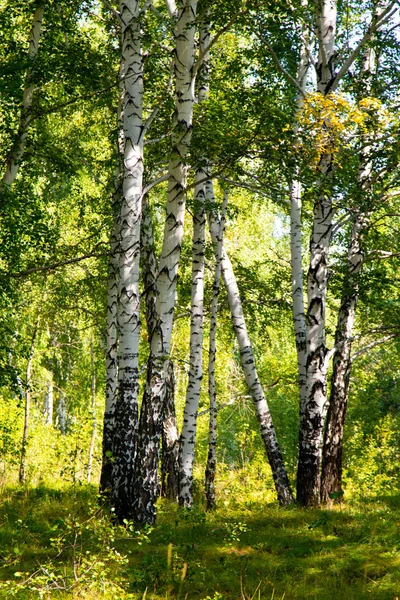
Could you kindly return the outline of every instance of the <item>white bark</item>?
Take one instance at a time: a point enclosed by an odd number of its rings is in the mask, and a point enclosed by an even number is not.
[[[209,168],[207,158],[202,159],[206,166],[197,168],[195,176],[193,226],[192,259],[191,313],[190,332],[190,366],[179,452],[180,473],[179,480],[179,501],[182,506],[191,507],[193,503],[193,495],[192,491],[194,456],[197,424],[197,414],[200,397],[202,376],[203,321],[204,287],[205,245],[205,217],[204,204],[206,193],[206,178],[209,172]],[[208,93],[209,69],[209,54],[206,50],[210,42],[210,34],[208,18],[208,13],[199,27],[200,42],[199,46],[200,54],[204,55],[202,63],[198,71],[198,102],[204,101]]]
[[[53,383],[51,379],[47,382],[47,388],[45,394],[43,406],[43,412],[45,419],[46,425],[51,426],[53,423],[53,418],[54,396]]]
[[[113,444],[115,413],[118,391],[118,328],[117,319],[119,295],[118,291],[119,283],[120,238],[121,218],[121,206],[123,191],[124,163],[123,165],[124,149],[123,114],[124,92],[123,82],[124,76],[123,70],[125,66],[121,60],[120,71],[120,93],[117,116],[117,128],[118,132],[116,154],[116,166],[112,201],[113,221],[113,227],[110,237],[110,253],[108,265],[107,298],[107,307],[106,370],[105,403],[102,448],[102,465],[100,481],[100,489],[103,494],[110,494],[112,485]]]
[[[293,497],[286,471],[267,402],[256,370],[254,354],[252,348],[245,321],[239,291],[231,263],[225,251],[223,251],[222,264],[222,275],[227,292],[231,313],[233,326],[240,349],[241,362],[247,384],[254,403],[257,417],[260,424],[261,434],[271,468],[279,503],[285,505],[293,502]],[[211,237],[214,245],[216,245],[219,228],[219,221],[214,214],[209,214],[209,222]]]
[[[18,133],[13,147],[6,161],[6,169],[1,180],[0,187],[3,185],[11,186],[17,176],[21,162],[24,153],[29,129],[32,118],[32,105],[35,86],[33,80],[33,65],[39,49],[39,42],[42,30],[42,23],[44,11],[43,6],[38,6],[35,11],[29,41],[28,57],[30,65],[26,73],[26,82],[23,94],[23,100]]]
[[[143,59],[141,46],[140,13],[139,0],[127,0],[120,3],[121,38],[122,42],[122,70],[124,77],[123,127],[124,135],[124,163],[123,194],[121,206],[120,233],[119,292],[118,315],[119,341],[118,346],[118,398],[115,410],[114,441],[113,451],[112,490],[116,513],[121,519],[130,514],[132,503],[132,481],[138,423],[138,357],[140,325],[139,274],[141,210],[142,200],[143,156],[143,129],[142,112],[143,90]]]
[[[229,198],[229,193],[227,189],[224,194],[224,198],[221,210],[220,224],[215,245],[215,250],[216,262],[212,298],[210,322],[209,354],[208,373],[208,387],[210,407],[209,422],[208,453],[205,477],[205,491],[207,502],[207,508],[212,511],[216,506],[215,480],[216,472],[217,425],[217,403],[215,373],[215,367],[217,347],[216,345],[218,304],[222,266],[223,252],[223,238],[225,227],[227,206]],[[209,192],[207,196],[207,201],[214,202],[214,197],[211,179],[207,188]]]
[[[64,391],[60,390],[59,402],[58,407],[58,416],[59,428],[62,435],[65,435],[67,432],[67,423],[68,419],[67,414],[67,408],[65,396]]]
[[[322,188],[328,187],[332,169],[332,154],[322,154],[319,166],[321,191],[314,204],[313,226],[310,241],[310,263],[307,279],[308,306],[306,339],[307,347],[307,376],[306,383],[307,393],[301,418],[299,433],[299,458],[297,480],[297,499],[303,505],[318,504],[320,499],[320,472],[323,437],[323,429],[327,406],[327,365],[326,356],[328,351],[325,344],[325,308],[328,278],[328,257],[331,237],[333,212],[331,195]],[[336,27],[336,0],[321,0],[317,17],[317,32],[319,43],[318,63],[316,68],[318,90],[323,96],[327,94],[334,80],[334,47]]]
[[[205,232],[205,214],[204,210],[205,192],[204,183],[197,183],[205,178],[205,171],[198,169],[195,176],[195,191],[193,221],[192,268],[191,305],[190,340],[190,368],[180,445],[180,488],[179,501],[182,506],[191,507],[193,503],[192,487],[194,456],[197,422],[197,414],[200,396],[202,375],[203,314],[204,290],[204,272]]]
[[[336,352],[334,357],[329,406],[324,436],[321,482],[321,502],[326,503],[331,501],[331,494],[342,492],[342,455],[344,428],[347,406],[352,362],[351,358],[352,338],[359,292],[359,280],[364,262],[364,233],[370,221],[373,207],[366,205],[365,198],[361,198],[360,206],[353,208],[354,216],[347,258],[347,266],[335,335],[335,344]],[[373,168],[371,156],[372,152],[372,141],[371,134],[366,137],[366,144],[361,154],[357,179],[361,194],[369,190]],[[373,48],[367,48],[364,52],[361,74],[367,86],[367,94],[371,93],[371,81],[375,68],[375,52]]]
[[[291,253],[292,295],[293,311],[293,318],[297,355],[299,392],[300,396],[300,414],[302,415],[305,409],[306,393],[306,326],[304,300],[302,254],[302,222],[301,218],[302,200],[302,191],[297,164],[294,171],[290,189],[291,218],[290,223]],[[300,56],[297,79],[298,90],[296,96],[296,122],[298,113],[302,106],[306,90],[307,77],[310,61],[307,49],[309,34],[304,31],[302,45],[300,51]],[[297,121],[294,127],[296,134],[298,127]]]

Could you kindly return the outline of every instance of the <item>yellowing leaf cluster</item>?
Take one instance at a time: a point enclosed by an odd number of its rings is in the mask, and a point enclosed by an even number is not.
[[[390,114],[379,99],[371,97],[365,97],[356,104],[350,101],[344,96],[340,94],[329,94],[325,96],[317,92],[307,94],[298,115],[298,129],[300,136],[296,149],[306,153],[310,166],[314,171],[318,170],[322,155],[337,155],[341,148],[348,147],[351,138],[358,134],[365,134],[372,130],[376,132],[385,130],[391,122]]]

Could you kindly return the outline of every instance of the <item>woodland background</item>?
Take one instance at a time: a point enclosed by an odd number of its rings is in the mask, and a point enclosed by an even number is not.
[[[182,241],[170,357],[175,371],[175,404],[179,429],[182,424],[190,363],[189,358],[195,165],[206,158],[212,165],[216,209],[229,189],[224,245],[234,268],[259,376],[270,409],[289,479],[295,488],[299,437],[299,393],[290,260],[290,192],[294,178],[302,182],[303,274],[307,274],[314,205],[321,189],[333,199],[336,212],[330,249],[325,325],[327,348],[334,347],[337,315],[348,276],[346,261],[352,224],[360,206],[369,219],[364,235],[363,264],[357,284],[358,302],[351,349],[353,360],[343,450],[343,491],[330,508],[277,508],[274,483],[241,364],[226,291],[221,283],[216,338],[217,458],[216,511],[207,513],[203,490],[209,431],[209,398],[205,374],[200,396],[193,489],[194,507],[188,511],[165,499],[159,502],[157,524],[138,528],[129,517],[116,526],[107,502],[98,493],[102,459],[102,432],[106,378],[108,279],[118,133],[117,109],[120,94],[121,26],[114,4],[65,0],[58,2],[0,2],[0,147],[6,173],[22,135],[26,133],[15,180],[0,183],[0,389],[1,597],[168,598],[394,598],[400,595],[399,487],[400,483],[399,228],[399,48],[397,3],[338,1],[335,62],[339,71],[379,13],[390,7],[390,17],[367,39],[332,98],[317,93],[312,65],[305,81],[305,103],[299,107],[299,62],[306,34],[311,36],[310,46],[318,55],[313,16],[319,3],[199,2],[197,15],[207,15],[215,42],[209,51],[206,99],[193,105],[193,135],[186,159],[188,170],[185,231]],[[161,254],[167,187],[165,175],[174,123],[173,38],[166,5],[157,0],[143,4],[144,116],[158,108],[144,144],[144,182],[153,223],[155,254]],[[208,232],[205,245],[203,371],[206,375],[215,263],[214,249]],[[144,389],[150,338],[142,302],[139,360],[140,390]],[[43,22],[37,54],[30,56],[28,48],[34,14],[43,8]],[[369,188],[360,190],[360,163],[373,145]],[[362,78],[362,62],[371,47],[377,60],[370,81]],[[328,154],[334,166],[332,178],[321,183],[321,163]],[[32,92],[32,104],[26,108],[27,90]]]

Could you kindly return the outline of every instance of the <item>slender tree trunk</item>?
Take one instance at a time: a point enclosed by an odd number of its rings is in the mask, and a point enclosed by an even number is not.
[[[157,279],[157,293],[156,306],[159,322],[152,333],[151,344],[152,359],[149,364],[147,379],[140,417],[137,459],[135,467],[135,499],[134,518],[137,523],[154,523],[156,515],[155,506],[159,488],[158,473],[162,420],[164,413],[166,390],[166,380],[169,368],[169,359],[177,281],[185,208],[186,182],[187,166],[186,161],[191,139],[195,80],[191,73],[194,63],[195,44],[194,40],[197,0],[183,0],[175,14],[176,24],[174,30],[175,46],[176,110],[172,135],[172,145],[169,163],[169,177],[165,229]]]
[[[180,479],[179,502],[181,506],[191,507],[193,503],[193,496],[192,489],[194,456],[197,422],[197,414],[200,396],[202,375],[203,314],[204,290],[205,227],[205,214],[204,210],[205,186],[202,181],[205,177],[205,171],[198,169],[195,178],[195,191],[193,221],[192,266],[191,307],[190,338],[190,368],[182,430],[180,441]]]
[[[92,418],[92,431],[90,443],[89,448],[89,452],[87,472],[87,480],[90,484],[92,470],[93,466],[93,459],[94,453],[97,428],[96,403],[96,376],[94,358],[94,354],[93,343],[92,341],[91,348],[91,394],[90,411]]]
[[[119,286],[120,233],[121,227],[121,204],[123,193],[123,185],[124,167],[123,163],[124,149],[123,114],[124,90],[122,82],[120,85],[120,96],[118,105],[117,126],[118,133],[116,153],[116,166],[112,199],[113,221],[113,227],[110,237],[110,253],[108,265],[107,300],[107,327],[106,350],[106,373],[105,406],[102,445],[102,464],[100,480],[100,490],[103,495],[110,496],[112,487],[113,444],[115,413],[118,391],[118,364],[117,360],[118,348],[118,325],[117,320],[119,296],[118,290]],[[121,60],[119,78],[123,82],[124,77],[123,69],[125,65]]]
[[[205,249],[205,221],[204,202],[206,195],[206,179],[210,169],[207,158],[203,157],[200,161],[206,166],[197,168],[195,178],[193,224],[192,259],[191,314],[190,329],[190,367],[180,444],[179,466],[180,470],[180,489],[179,502],[181,506],[189,507],[193,506],[193,470],[197,423],[197,414],[200,397],[202,376],[203,322]],[[208,94],[209,74],[209,53],[206,53],[198,73],[198,102],[202,102]],[[210,29],[208,13],[204,16],[199,25],[199,47],[201,55],[205,52],[210,42]]]
[[[66,401],[64,391],[60,390],[59,402],[58,407],[58,414],[59,428],[62,435],[66,435],[67,431],[67,425],[68,421]]]
[[[140,11],[139,0],[121,0],[120,11],[122,46],[122,71],[124,75],[123,127],[124,133],[124,163],[123,196],[121,205],[118,322],[119,337],[118,350],[118,396],[114,416],[112,483],[112,495],[116,514],[120,519],[129,518],[132,514],[132,480],[137,441],[138,419],[138,359],[140,319],[139,280],[140,233],[142,194],[143,164],[143,130],[142,111],[143,89],[143,59],[141,45]]]
[[[53,423],[54,396],[53,383],[51,379],[48,382],[44,400],[43,411],[44,416],[46,425],[51,426]]]
[[[278,499],[280,505],[287,505],[294,501],[289,481],[276,435],[268,405],[256,370],[255,361],[250,339],[248,334],[238,287],[230,260],[223,250],[222,265],[222,275],[227,292],[232,318],[233,326],[240,349],[241,362],[247,384],[254,403],[257,417],[260,424],[261,434],[273,476]],[[219,221],[214,214],[209,214],[210,234],[215,247],[219,229]]]
[[[223,240],[226,218],[226,212],[229,196],[227,189],[224,194],[224,200],[221,209],[221,213],[220,224],[215,247],[216,263],[212,297],[210,324],[209,355],[208,374],[208,386],[210,406],[208,448],[208,454],[205,475],[205,492],[208,510],[212,510],[216,508],[216,499],[215,486],[216,468],[217,460],[216,456],[217,442],[217,411],[215,375],[216,347],[218,304],[222,266],[223,248]],[[212,184],[210,180],[208,189],[212,194]],[[207,197],[208,202],[214,200],[213,193],[211,198]]]
[[[333,361],[333,370],[331,382],[330,400],[325,429],[322,462],[321,487],[321,503],[328,503],[333,499],[331,495],[337,495],[337,499],[341,500],[342,490],[342,456],[344,429],[347,406],[352,363],[351,358],[352,336],[359,290],[359,280],[364,261],[364,253],[363,234],[370,221],[372,206],[366,206],[364,197],[356,200],[357,207],[354,211],[354,219],[351,234],[341,304],[339,311],[335,337],[335,345],[336,351]],[[358,186],[361,194],[368,190],[373,166],[371,158],[372,142],[371,136],[367,136],[366,143],[361,155],[358,176]],[[375,70],[375,51],[370,47],[364,50],[363,62],[361,72],[369,94],[372,76]]]
[[[24,421],[23,434],[22,438],[19,473],[19,483],[22,484],[26,483],[26,461],[29,435],[30,419],[31,397],[31,382],[32,368],[35,345],[40,319],[40,311],[39,313],[34,328],[31,340],[30,350],[28,358],[26,373],[25,398]]]
[[[0,190],[4,185],[11,186],[17,175],[25,149],[26,141],[32,117],[32,106],[34,90],[33,74],[34,66],[34,62],[38,53],[40,36],[42,31],[42,23],[44,11],[43,6],[38,6],[35,11],[29,41],[28,58],[30,63],[26,73],[25,86],[23,94],[22,112],[21,113],[19,127],[16,139],[12,148],[6,160],[6,169],[2,177],[0,184]]]
[[[300,399],[300,415],[303,415],[305,409],[307,376],[306,371],[306,326],[304,300],[302,254],[302,221],[301,217],[302,199],[302,192],[298,166],[296,165],[294,170],[293,177],[290,187],[290,198],[291,212],[290,216],[291,258],[292,290],[293,316],[294,330],[297,354],[299,391]],[[297,112],[302,109],[304,96],[306,92],[307,77],[310,61],[307,51],[307,47],[309,36],[307,31],[303,31],[303,42],[300,52],[300,58],[297,77],[297,83],[299,87],[296,97]],[[298,131],[297,114],[294,129],[296,134]],[[303,0],[302,4],[306,6],[308,0]]]
[[[320,183],[321,192],[315,202],[313,225],[310,243],[310,263],[307,279],[308,302],[306,339],[307,343],[306,365],[307,369],[306,390],[306,397],[299,430],[299,456],[297,476],[297,500],[304,506],[319,504],[320,498],[320,474],[324,424],[327,406],[327,384],[328,352],[325,342],[325,308],[328,277],[328,257],[331,237],[333,213],[331,193],[325,189],[329,188],[332,171],[332,154],[324,154],[320,160],[319,169],[321,174]],[[318,89],[321,94],[327,95],[334,80],[334,45],[336,26],[336,0],[321,0],[317,22],[317,30],[319,42],[319,55],[317,67]]]

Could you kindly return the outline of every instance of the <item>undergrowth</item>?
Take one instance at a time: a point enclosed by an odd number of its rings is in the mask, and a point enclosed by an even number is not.
[[[157,527],[138,530],[129,522],[116,526],[109,511],[101,503],[94,486],[83,485],[62,489],[47,487],[4,489],[1,498],[0,521],[0,548],[2,563],[0,574],[0,598],[52,598],[187,600],[303,600],[307,599],[330,600],[337,598],[348,600],[393,600],[400,596],[400,497],[392,496],[348,502],[329,510],[308,510],[292,507],[280,509],[269,492],[252,497],[243,483],[242,494],[238,483],[236,496],[231,494],[232,485],[221,489],[220,506],[215,512],[206,513],[200,500],[194,510],[183,510],[165,501],[160,502]]]

